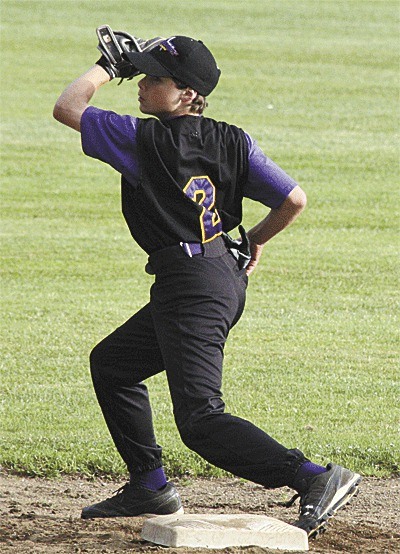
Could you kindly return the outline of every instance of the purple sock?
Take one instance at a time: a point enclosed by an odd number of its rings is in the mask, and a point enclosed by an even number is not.
[[[161,489],[167,482],[163,467],[161,467],[154,470],[137,474],[131,473],[130,476],[130,484],[143,487],[155,491]]]
[[[293,488],[299,492],[302,492],[307,489],[307,485],[310,480],[317,475],[318,475],[327,471],[326,467],[315,464],[310,461],[308,461],[301,465],[295,476],[293,484]]]

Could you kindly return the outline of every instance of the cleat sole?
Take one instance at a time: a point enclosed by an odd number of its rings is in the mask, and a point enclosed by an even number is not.
[[[183,507],[181,507],[181,508],[174,512],[169,513],[165,514],[145,513],[141,514],[140,517],[150,518],[164,516],[162,515],[168,516],[177,515],[181,515],[185,513]]]
[[[358,486],[361,481],[361,477],[349,490],[345,496],[334,506],[333,506],[329,512],[324,515],[315,528],[308,533],[308,538],[317,538],[317,536],[325,532],[328,521],[337,514],[337,511],[345,506],[358,494],[359,490]]]

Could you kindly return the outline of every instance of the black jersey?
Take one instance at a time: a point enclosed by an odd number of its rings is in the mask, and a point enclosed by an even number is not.
[[[137,137],[141,172],[138,186],[134,187],[122,176],[122,210],[131,233],[136,242],[148,253],[183,242],[196,242],[205,243],[211,241],[223,231],[228,232],[241,222],[242,214],[243,186],[247,179],[248,165],[248,147],[244,132],[235,126],[198,116],[183,116],[162,122],[152,118],[140,120]]]

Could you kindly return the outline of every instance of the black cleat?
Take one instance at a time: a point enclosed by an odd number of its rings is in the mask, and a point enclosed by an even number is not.
[[[150,514],[159,515],[165,515],[177,513],[184,513],[179,495],[177,491],[172,483],[168,483],[161,489],[157,491],[153,491],[142,487],[132,486],[128,483],[116,491],[115,495],[99,503],[83,508],[81,515],[82,519],[97,518],[132,517]]]
[[[338,510],[348,503],[351,498],[358,492],[358,486],[361,480],[360,475],[342,467],[331,463],[327,467],[327,471],[314,477],[310,482],[309,486],[306,492],[300,494],[300,515],[298,521],[292,524],[306,531],[309,538],[316,536],[323,531],[328,519],[334,516]]]

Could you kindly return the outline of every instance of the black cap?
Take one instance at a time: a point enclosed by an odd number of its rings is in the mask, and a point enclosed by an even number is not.
[[[140,73],[160,77],[171,77],[193,89],[203,96],[209,95],[219,82],[220,71],[213,56],[206,46],[200,41],[184,36],[176,36],[166,39],[149,52],[128,52],[124,55]]]

